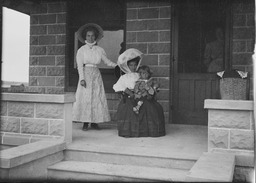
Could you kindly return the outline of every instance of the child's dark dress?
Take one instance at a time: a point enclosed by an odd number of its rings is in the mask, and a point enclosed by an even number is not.
[[[116,115],[116,119],[118,126],[118,134],[119,136],[128,137],[157,137],[164,136],[165,134],[165,125],[164,114],[162,106],[153,98],[149,100],[145,100],[143,104],[140,109],[139,114],[136,114],[133,110],[133,106],[132,99],[128,98],[127,95],[124,95],[118,107],[118,109]]]

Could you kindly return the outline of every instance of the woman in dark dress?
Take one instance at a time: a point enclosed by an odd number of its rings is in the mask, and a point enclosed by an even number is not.
[[[161,105],[156,101],[154,96],[149,97],[147,101],[146,99],[140,109],[139,113],[137,114],[133,111],[134,101],[134,94],[133,90],[136,82],[139,78],[139,74],[136,72],[141,62],[142,54],[139,50],[131,48],[127,50],[119,56],[117,64],[120,68],[125,74],[120,77],[116,84],[114,84],[113,89],[117,92],[121,93],[122,98],[119,104],[115,118],[117,122],[118,126],[118,135],[124,137],[159,137],[165,135],[165,125],[163,109]]]

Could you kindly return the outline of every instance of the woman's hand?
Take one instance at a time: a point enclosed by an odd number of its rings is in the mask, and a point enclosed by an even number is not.
[[[81,86],[84,86],[82,87],[86,88],[86,84],[85,80],[81,80],[80,82]]]

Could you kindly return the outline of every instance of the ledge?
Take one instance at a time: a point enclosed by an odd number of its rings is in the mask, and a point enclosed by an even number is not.
[[[0,168],[12,168],[32,161],[46,156],[49,155],[62,151],[66,148],[66,143],[62,141],[39,141],[33,143],[27,144],[4,150],[1,151],[0,155],[0,159],[1,165],[0,163]]]
[[[40,94],[22,93],[2,93],[1,98],[2,101],[8,101],[27,102],[33,102],[52,103],[73,103],[75,100],[75,95],[70,93],[66,94]]]
[[[224,100],[210,99],[206,99],[204,102],[204,108],[207,109],[217,109],[234,110],[248,110],[252,111],[254,108],[254,102],[250,100]]]

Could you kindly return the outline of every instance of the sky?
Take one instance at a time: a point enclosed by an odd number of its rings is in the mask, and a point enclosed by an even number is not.
[[[29,38],[30,22],[30,18],[28,15],[3,7],[3,14],[2,49],[2,81],[6,81],[23,82],[28,83],[29,79]]]

